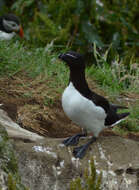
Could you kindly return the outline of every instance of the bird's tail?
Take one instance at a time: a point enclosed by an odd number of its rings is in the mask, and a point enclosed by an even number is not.
[[[122,113],[118,114],[119,120],[123,119],[129,115],[131,113],[127,112],[126,113]]]
[[[122,113],[118,114],[117,113],[118,119],[113,125],[112,123],[112,127],[116,125],[122,121],[122,120],[126,120],[124,119],[131,113],[127,112],[126,113]]]
[[[117,105],[113,104],[111,104],[111,107],[117,112],[118,109],[128,109],[128,107],[124,106]]]

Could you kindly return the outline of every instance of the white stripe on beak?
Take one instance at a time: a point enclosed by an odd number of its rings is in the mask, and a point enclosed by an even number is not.
[[[65,55],[71,56],[69,57],[77,58],[77,57],[68,53]]]

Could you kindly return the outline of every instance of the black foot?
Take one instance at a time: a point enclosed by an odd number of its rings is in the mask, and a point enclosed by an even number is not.
[[[73,153],[73,154],[75,158],[79,158],[82,159],[85,155],[86,151],[90,145],[91,144],[96,141],[96,137],[92,137],[92,139],[87,143],[79,147],[74,148]]]
[[[65,146],[73,145],[77,145],[79,141],[80,137],[86,136],[86,134],[78,134],[76,135],[75,135],[66,139],[62,142]]]
[[[73,153],[73,154],[75,158],[79,158],[82,159],[85,155],[87,148],[87,146],[86,145],[82,145],[82,146],[74,148]]]

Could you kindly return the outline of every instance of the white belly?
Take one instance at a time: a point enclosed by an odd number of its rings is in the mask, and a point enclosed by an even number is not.
[[[12,39],[15,34],[14,32],[10,33],[6,33],[2,31],[0,31],[0,40],[8,40]]]
[[[62,96],[62,104],[64,111],[69,118],[74,122],[85,129],[92,132],[96,136],[98,136],[101,130],[105,128],[104,124],[106,116],[104,109],[98,106],[97,106],[90,100],[81,95],[74,87],[72,83],[70,82],[69,86],[66,88]]]

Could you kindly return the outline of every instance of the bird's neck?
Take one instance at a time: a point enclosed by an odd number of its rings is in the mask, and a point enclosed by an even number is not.
[[[69,82],[72,82],[74,86],[81,94],[86,96],[90,91],[87,83],[85,77],[85,69],[83,68],[78,69],[72,68],[74,69],[70,68],[70,75]]]

